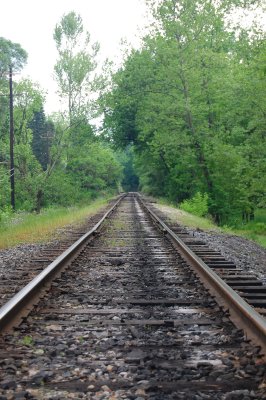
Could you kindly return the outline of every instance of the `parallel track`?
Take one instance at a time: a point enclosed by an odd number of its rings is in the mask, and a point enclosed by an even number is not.
[[[264,317],[250,305],[266,307],[265,293],[266,295],[266,288],[260,280],[255,277],[250,277],[250,275],[243,275],[241,271],[237,271],[235,264],[226,260],[220,255],[205,248],[205,243],[189,239],[187,244],[174,232],[148,207],[141,201],[142,206],[149,214],[158,226],[169,238],[180,253],[189,264],[194,267],[196,273],[205,285],[215,297],[219,304],[223,306],[229,310],[232,320],[238,327],[243,329],[249,338],[262,347],[264,354],[266,351],[266,321]],[[240,294],[236,293],[235,288]],[[245,301],[246,298],[250,304]]]
[[[5,268],[2,267],[0,271],[0,307],[4,305],[9,300],[27,284],[47,267],[51,263],[78,240],[84,234],[92,230],[95,225],[100,221],[110,207],[111,208],[119,198],[117,198],[110,201],[109,206],[102,208],[95,214],[86,218],[82,224],[76,227],[74,226],[70,226],[62,230],[61,238],[56,239],[49,243],[35,246],[28,245],[23,247],[18,251],[18,249],[10,256],[9,251],[3,251],[2,257],[2,261],[5,265]]]
[[[245,339],[241,330],[236,328],[199,281],[193,270],[166,237],[171,234],[166,226],[160,224],[165,234],[163,236],[151,221],[151,216],[158,220],[151,210],[148,215],[135,196],[131,195],[122,200],[110,213],[108,220],[97,226],[94,232],[103,229],[91,242],[92,232],[85,238],[86,246],[80,247],[81,241],[74,246],[80,249],[77,257],[68,251],[68,267],[60,265],[61,273],[50,285],[51,289],[16,330],[15,334],[3,334],[0,346],[0,387],[4,392],[25,393],[25,397],[16,398],[57,399],[79,398],[94,399],[247,399],[266,399],[265,366],[258,348]],[[0,311],[4,331],[18,319],[12,313],[6,317],[14,299]],[[62,262],[62,257],[50,266],[50,271]],[[262,334],[255,337],[263,344],[263,317],[262,322]],[[28,305],[33,302],[28,294]],[[19,307],[20,316],[25,312]]]

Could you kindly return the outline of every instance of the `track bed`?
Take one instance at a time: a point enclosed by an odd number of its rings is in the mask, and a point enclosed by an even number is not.
[[[80,399],[174,399],[224,399],[231,400],[266,399],[265,365],[258,353],[258,349],[244,339],[242,331],[237,330],[170,243],[156,228],[141,208],[134,196],[127,196],[105,225],[101,234],[86,247],[66,271],[52,283],[51,289],[14,333],[3,336],[0,345],[0,383],[3,399]]]

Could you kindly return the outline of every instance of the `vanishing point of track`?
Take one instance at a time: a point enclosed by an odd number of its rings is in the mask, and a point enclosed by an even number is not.
[[[59,257],[32,282],[0,310],[0,324],[3,331],[0,344],[0,399],[139,399],[218,399],[233,400],[266,399],[265,362],[263,356],[265,341],[265,320],[249,306],[231,289],[224,298],[227,286],[211,269],[208,276],[202,269],[195,272],[197,261],[203,268],[206,264],[197,258],[166,225],[134,195],[130,194],[122,198],[96,227],[65,252],[67,263],[63,256]],[[193,246],[204,256],[210,257],[211,253],[194,240]],[[213,252],[212,256],[221,264],[221,257]],[[208,288],[209,293],[198,278],[197,274]],[[219,271],[226,270],[225,261]],[[230,321],[229,315],[236,325]]]

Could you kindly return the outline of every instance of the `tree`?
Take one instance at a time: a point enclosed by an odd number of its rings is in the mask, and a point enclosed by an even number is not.
[[[78,148],[73,149],[73,154],[67,168],[67,170],[77,182],[80,188],[80,193],[87,193],[94,197],[96,197],[98,193],[109,188],[118,189],[119,184],[122,176],[122,168],[117,160],[113,151],[107,146],[102,145],[99,141],[92,143],[88,143]]]
[[[124,175],[123,179],[121,183],[124,190],[127,191],[136,191],[138,190],[139,182],[138,176],[136,175],[134,163],[134,154],[132,146],[128,146],[125,150],[125,151],[118,155],[121,157],[119,157],[120,163],[121,163],[124,170],[123,171],[123,175]]]
[[[13,72],[20,71],[26,62],[27,60],[27,54],[25,50],[18,44],[10,41],[0,36],[0,94],[1,92],[0,101],[0,117],[1,121],[0,132],[0,140],[7,138],[8,127],[7,129],[8,116],[8,112],[9,102],[8,98],[9,94],[8,81],[8,75],[11,67]]]
[[[9,166],[10,176],[10,186],[11,202],[11,206],[14,211],[15,207],[15,183],[14,154],[14,127],[13,104],[13,72],[21,69],[27,58],[27,53],[22,49],[20,45],[12,42],[1,37],[0,40],[0,48],[2,51],[0,58],[0,79],[9,72],[9,133],[10,131],[9,145],[10,149],[9,154],[10,162]]]
[[[21,44],[14,43],[0,36],[0,80],[4,78],[9,71],[9,69],[11,66],[13,71],[18,71],[22,69],[27,60],[27,52],[19,45]]]
[[[265,166],[263,160],[265,137],[265,84],[258,66],[263,65],[263,41],[261,35],[252,34],[243,29],[235,31],[227,28],[226,17],[236,6],[241,7],[253,2],[232,1],[220,2],[177,0],[149,1],[154,19],[150,32],[143,40],[143,46],[139,51],[132,50],[118,72],[114,74],[112,90],[105,98],[105,131],[117,145],[124,148],[130,143],[134,144],[136,170],[140,178],[140,187],[147,192],[156,195],[164,195],[178,202],[191,198],[198,192],[208,194],[209,202],[209,210],[219,223],[224,223],[261,203],[263,189],[258,180],[263,178]],[[256,150],[259,155],[259,160],[254,159]],[[254,90],[259,93],[254,101]],[[258,152],[258,142],[261,146]]]
[[[54,32],[54,38],[58,52],[59,58],[54,68],[55,76],[59,89],[59,93],[62,98],[67,98],[68,119],[71,125],[80,113],[88,114],[88,103],[87,99],[89,94],[93,89],[93,79],[92,74],[97,65],[95,59],[99,49],[99,43],[90,44],[90,36],[88,32],[84,30],[81,16],[72,11],[62,17],[60,23],[56,25]]]
[[[43,107],[39,111],[35,111],[33,117],[28,126],[32,131],[33,136],[32,141],[32,149],[35,156],[42,166],[43,170],[47,170],[48,165],[50,161],[50,150],[55,133],[55,129],[53,121],[50,120],[46,120],[46,118]]]

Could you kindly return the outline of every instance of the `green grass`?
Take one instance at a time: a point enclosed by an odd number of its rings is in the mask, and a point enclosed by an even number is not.
[[[177,208],[171,204],[165,202],[163,203],[160,199],[160,205],[158,205],[159,209],[168,215],[169,218],[173,221],[185,226],[192,228],[206,230],[214,230],[221,231],[221,228],[214,224],[210,219],[197,216],[196,216],[185,211]]]
[[[81,207],[61,208],[50,208],[42,211],[41,214],[17,213],[0,225],[0,249],[10,248],[20,244],[46,242],[54,238],[58,238],[60,235],[60,229],[68,225],[84,223],[85,218],[98,212],[103,207],[107,205],[109,199],[99,199],[86,206]]]
[[[222,232],[230,234],[235,235],[241,236],[254,241],[266,248],[266,210],[264,209],[257,210],[255,213],[255,220],[244,224],[240,222],[236,226],[232,227],[228,226],[220,227],[215,224],[211,219],[200,217],[194,215],[179,209],[178,209],[172,204],[164,200],[160,199],[158,206],[161,210],[167,214],[170,219],[182,225],[192,228],[197,229],[201,229],[206,231],[213,230],[221,233]]]
[[[245,237],[254,241],[258,243],[264,247],[266,247],[266,210],[264,209],[260,209],[255,211],[255,217],[254,221],[251,221],[245,224],[238,224],[234,229],[233,227],[233,232],[237,234]]]
[[[17,213],[10,218],[5,219],[0,226],[0,249],[13,247],[20,244],[31,243],[46,242],[52,239],[60,237],[60,229],[68,225],[79,224],[88,217],[98,212],[102,207],[107,205],[109,199],[98,199],[87,206],[66,208],[52,208],[43,210],[41,214]],[[242,236],[259,243],[261,246],[266,247],[266,210],[257,210],[255,214],[255,220],[245,224],[240,224],[235,227],[219,227],[213,223],[210,219],[196,216],[174,207],[174,205],[164,200],[160,199],[158,205],[160,209],[168,215],[170,219],[182,225],[197,229],[217,231]]]
[[[178,210],[180,211],[180,215],[179,220],[180,218],[180,223],[186,226],[193,228],[198,228],[204,230],[219,230],[221,229],[210,220],[210,219],[197,216],[194,215],[182,210]]]

